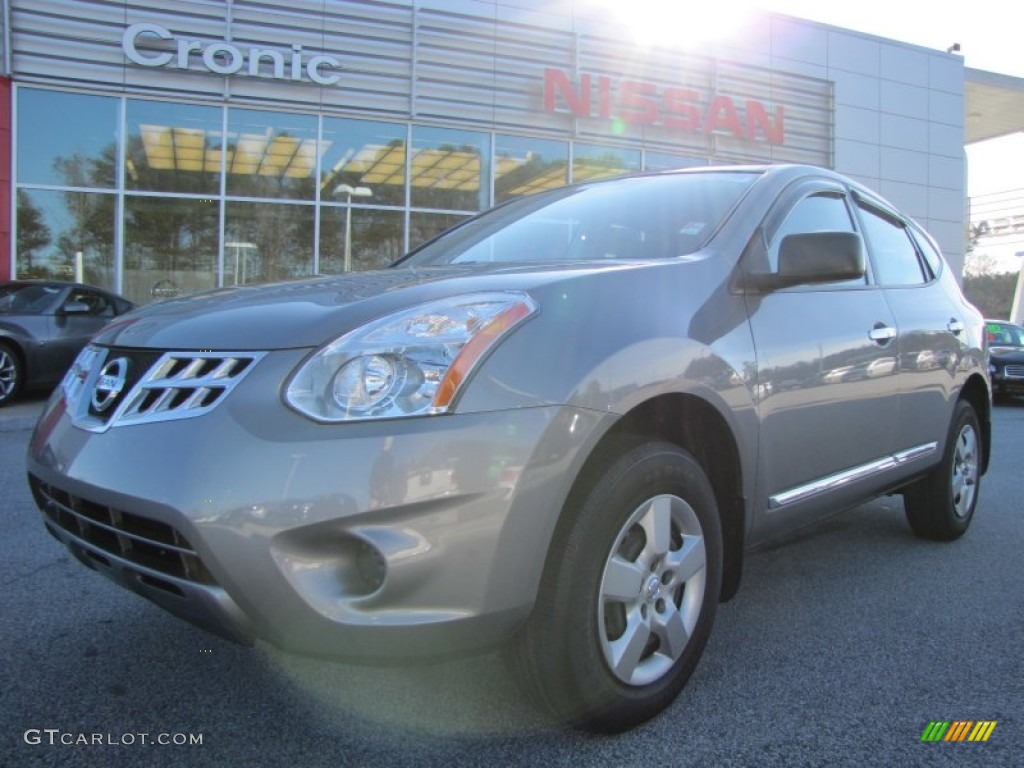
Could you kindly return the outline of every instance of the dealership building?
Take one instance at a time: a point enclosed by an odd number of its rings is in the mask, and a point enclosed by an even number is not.
[[[727,37],[702,43],[683,28],[672,45],[641,46],[605,2],[585,0],[4,0],[0,141],[0,277],[71,277],[118,291],[138,303],[203,288],[381,267],[462,219],[500,202],[567,183],[639,171],[712,164],[807,163],[835,169],[875,189],[928,228],[958,271],[964,260],[967,216],[965,144],[1024,128],[1022,80],[965,68],[961,56],[787,17],[763,14],[744,19]]]

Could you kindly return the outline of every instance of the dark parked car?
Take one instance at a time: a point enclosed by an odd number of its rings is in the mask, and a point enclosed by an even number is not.
[[[1007,321],[987,320],[986,325],[989,348],[989,366],[994,396],[1024,396],[1024,327]]]
[[[934,243],[917,225],[870,191],[829,171],[799,166],[698,169],[583,184],[512,201],[453,229],[387,270],[277,285],[235,288],[153,305],[109,326],[85,349],[41,416],[27,455],[30,484],[48,530],[85,564],[190,621],[242,642],[260,637],[291,651],[356,659],[398,659],[512,644],[521,681],[553,715],[593,728],[620,731],[653,716],[674,700],[697,664],[720,602],[737,591],[744,550],[882,493],[902,493],[909,526],[921,537],[951,541],[970,525],[988,458],[991,400],[982,317],[966,300]]]
[[[52,386],[59,382],[77,355],[92,336],[111,320],[134,307],[125,299],[97,288],[81,284],[56,281],[27,281],[0,282],[0,406],[7,404],[24,388]]]

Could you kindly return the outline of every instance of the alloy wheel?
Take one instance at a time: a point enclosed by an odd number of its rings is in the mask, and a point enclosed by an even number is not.
[[[706,560],[704,536],[697,514],[685,500],[675,495],[659,495],[643,502],[630,516],[620,530],[606,561],[600,586],[598,626],[601,650],[612,674],[620,681],[632,686],[647,685],[663,677],[683,654],[700,614],[705,594]]]
[[[953,455],[953,469],[951,475],[952,491],[951,495],[955,514],[961,518],[968,514],[972,508],[979,476],[978,451],[977,436],[971,424],[965,424],[958,434]]]

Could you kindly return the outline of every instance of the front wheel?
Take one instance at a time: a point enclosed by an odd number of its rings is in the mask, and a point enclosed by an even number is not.
[[[962,536],[970,524],[977,503],[983,462],[981,430],[976,412],[968,402],[960,400],[955,409],[942,461],[925,477],[903,491],[906,516],[912,530],[917,536],[935,540],[950,541]]]
[[[602,468],[591,488],[586,489],[554,541],[537,604],[516,651],[522,679],[534,695],[555,717],[594,730],[612,732],[624,731],[654,716],[674,700],[695,668],[710,633],[721,585],[722,551],[720,523],[713,491],[700,465],[689,454],[672,444],[654,442],[626,448]]]
[[[23,384],[23,368],[17,355],[9,345],[0,342],[0,406],[6,405],[16,397]]]

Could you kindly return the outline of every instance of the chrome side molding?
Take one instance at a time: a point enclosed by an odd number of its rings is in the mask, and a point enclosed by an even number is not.
[[[838,489],[844,486],[887,471],[933,454],[939,445],[936,441],[910,448],[871,462],[843,471],[779,493],[769,498],[768,509],[772,510],[802,501],[817,495]]]

